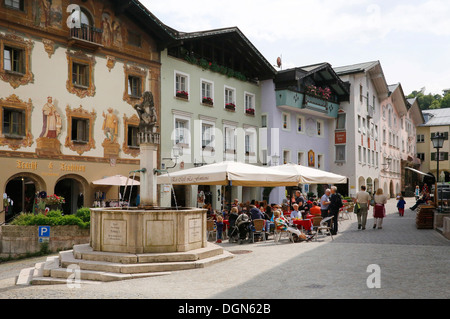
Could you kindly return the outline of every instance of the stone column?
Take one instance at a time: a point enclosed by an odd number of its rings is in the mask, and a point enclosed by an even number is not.
[[[139,145],[141,150],[140,159],[140,165],[141,169],[146,171],[141,173],[140,188],[140,206],[144,207],[146,206],[150,206],[154,207],[158,206],[157,191],[157,186],[156,177],[154,173],[154,169],[157,169],[158,159],[157,157],[158,153],[158,144],[143,143]]]

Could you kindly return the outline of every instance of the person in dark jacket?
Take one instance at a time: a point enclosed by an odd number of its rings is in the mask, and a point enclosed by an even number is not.
[[[342,201],[340,196],[337,192],[337,188],[338,187],[335,186],[331,187],[331,192],[329,208],[330,214],[333,218],[333,224],[331,230],[332,235],[336,235],[338,231],[338,221],[339,211],[341,207]]]

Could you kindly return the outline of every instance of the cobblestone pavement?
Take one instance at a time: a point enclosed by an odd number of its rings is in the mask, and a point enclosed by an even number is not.
[[[387,214],[381,230],[372,230],[373,220],[370,211],[367,229],[363,231],[357,230],[356,216],[352,213],[351,219],[340,222],[338,235],[332,241],[330,237],[322,237],[316,242],[291,244],[284,240],[277,244],[272,240],[250,244],[237,245],[226,242],[220,245],[225,249],[235,253],[235,258],[206,268],[172,273],[166,276],[92,285],[83,285],[79,288],[71,289],[66,286],[36,286],[22,287],[14,286],[14,278],[23,268],[33,266],[38,259],[9,263],[0,265],[0,298],[48,298],[81,299],[85,298],[118,299],[162,298],[181,299],[249,299],[362,298],[450,298],[450,242],[434,230],[418,230],[415,226],[415,214],[407,209],[403,218],[397,215],[395,206],[396,200],[390,200],[387,206]],[[379,266],[381,288],[369,289],[367,284],[368,278],[374,275],[367,267],[374,264]],[[407,198],[407,208],[415,201]]]

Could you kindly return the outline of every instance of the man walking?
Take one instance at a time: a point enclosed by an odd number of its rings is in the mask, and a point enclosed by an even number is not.
[[[320,203],[321,207],[320,206],[321,211],[321,215],[323,219],[327,218],[329,215],[329,208],[331,191],[332,190],[328,189],[324,192],[326,193],[321,197]],[[330,220],[328,223],[328,226],[330,226]]]
[[[338,231],[338,221],[339,211],[342,206],[342,200],[340,194],[337,193],[337,188],[338,187],[335,186],[331,187],[331,192],[329,208],[330,214],[333,218],[333,223],[331,231],[332,235],[336,235]]]
[[[358,229],[360,229],[365,230],[366,228],[367,217],[368,213],[368,209],[370,206],[371,197],[370,195],[366,190],[366,186],[362,185],[364,186],[361,186],[361,190],[356,194],[355,200],[357,205],[359,205],[359,212],[357,213],[358,225]]]

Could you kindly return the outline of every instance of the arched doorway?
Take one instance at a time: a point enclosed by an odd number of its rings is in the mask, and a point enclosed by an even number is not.
[[[358,183],[358,192],[361,188],[361,186],[366,186],[366,182],[365,178],[361,176],[360,178],[359,176]]]
[[[88,184],[86,180],[80,176],[74,175],[67,175],[60,178],[57,182],[54,189],[54,194],[60,196],[61,196],[65,199],[65,203],[61,206],[64,214],[75,214],[77,210],[85,205],[85,201],[86,193],[88,189]]]
[[[376,179],[378,178],[374,179],[374,186],[373,191],[375,192],[380,188],[380,184],[378,179]]]
[[[392,179],[390,182],[389,190],[389,194],[390,198],[394,198],[395,196],[394,185]]]
[[[45,183],[39,176],[27,173],[17,174],[8,179],[5,185],[3,196],[6,197],[6,204],[4,201],[3,208],[5,211],[5,216],[6,222],[10,221],[17,215],[23,212],[28,213],[34,212],[34,204],[36,196],[36,193],[46,190]]]
[[[374,188],[372,178],[368,177],[366,183],[367,183],[366,186],[367,190],[366,188],[367,192],[369,192],[371,195],[374,191]]]

